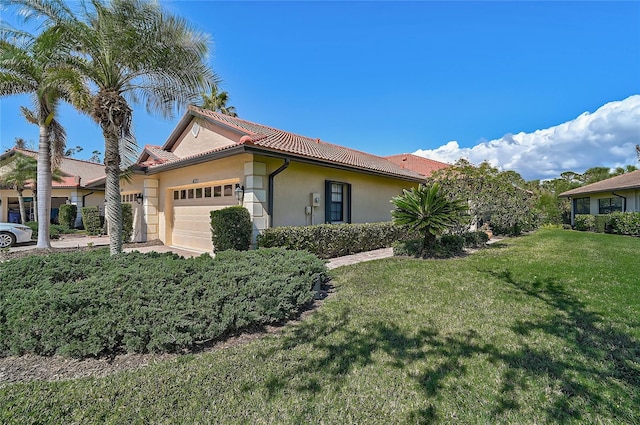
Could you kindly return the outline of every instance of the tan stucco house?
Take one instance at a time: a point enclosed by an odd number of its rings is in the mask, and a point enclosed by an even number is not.
[[[607,214],[618,211],[625,212],[640,212],[640,169],[632,172],[624,174],[564,192],[558,196],[571,199],[571,224],[574,225],[575,214],[589,214],[593,215],[602,214]]]
[[[402,167],[382,157],[377,156],[191,106],[162,147],[146,145],[133,168],[135,174],[131,182],[122,184],[122,201],[131,203],[134,211],[134,240],[141,241],[160,239],[164,244],[211,252],[210,211],[241,203],[249,210],[253,224],[254,236],[268,227],[308,225],[323,223],[357,223],[391,221],[391,198],[424,180],[421,174]]]
[[[78,206],[78,215],[76,224],[80,224],[80,208],[84,206],[97,206],[103,209],[104,203],[104,183],[105,167],[101,164],[67,157],[63,157],[59,168],[63,178],[63,182],[52,182],[52,197],[51,201],[52,219],[56,219],[59,206],[66,203],[71,203]],[[18,222],[20,218],[17,192],[13,189],[0,186],[0,222]],[[13,148],[0,155],[0,176],[11,169],[16,155],[20,154],[37,159],[37,152],[27,149]],[[36,214],[35,209],[34,194],[31,182],[23,194],[25,198],[25,206],[29,220],[34,220]]]

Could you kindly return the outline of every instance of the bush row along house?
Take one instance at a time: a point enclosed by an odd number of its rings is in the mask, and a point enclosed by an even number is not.
[[[56,223],[59,206],[66,203],[72,203],[78,206],[78,215],[76,224],[80,224],[80,208],[84,206],[98,206],[102,211],[104,204],[104,182],[105,168],[102,164],[64,157],[59,168],[63,181],[52,183],[51,220]],[[0,186],[0,222],[20,222],[20,216],[17,191],[12,188]],[[36,158],[38,153],[29,149],[13,148],[0,155],[0,176],[11,170],[14,162],[18,155]],[[29,182],[23,193],[28,219],[35,220],[36,210],[35,182]],[[99,184],[94,184],[97,180]]]
[[[575,214],[588,214],[592,215],[607,214],[618,211],[623,212],[640,212],[640,169],[632,172],[624,174],[564,192],[558,196],[571,199],[571,224],[575,225]]]

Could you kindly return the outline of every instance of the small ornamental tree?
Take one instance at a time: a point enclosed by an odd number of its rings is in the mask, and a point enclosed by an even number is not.
[[[248,250],[251,244],[252,226],[250,215],[247,209],[242,206],[233,206],[218,210],[211,211],[211,223],[212,239],[215,252],[227,250],[233,250],[244,251]]]
[[[435,247],[436,237],[457,224],[466,208],[462,201],[456,199],[452,200],[442,191],[438,182],[430,186],[420,185],[409,190],[403,190],[403,194],[390,200],[397,207],[391,212],[395,224],[405,225],[421,234],[422,238],[421,255]]]

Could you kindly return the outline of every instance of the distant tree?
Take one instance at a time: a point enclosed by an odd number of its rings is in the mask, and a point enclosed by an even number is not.
[[[525,228],[535,227],[537,223],[537,218],[535,207],[535,193],[527,189],[527,184],[518,173],[511,171],[502,172],[485,161],[477,167],[462,158],[452,166],[435,172],[429,179],[430,182],[439,182],[452,199],[464,199],[468,201],[470,215],[479,222],[491,224],[494,232],[500,234],[518,234]]]
[[[95,149],[92,153],[92,155],[89,159],[90,162],[99,163],[101,162],[101,157],[102,153],[100,151],[96,150]]]
[[[74,155],[83,151],[83,149],[81,146],[77,146],[74,148],[70,148],[65,151],[64,154],[65,157],[69,157]]]
[[[409,226],[410,229],[419,232],[423,237],[421,255],[434,247],[437,236],[441,234],[446,230],[456,225],[462,214],[466,209],[466,205],[462,201],[449,199],[438,183],[434,183],[430,186],[420,185],[409,190],[403,190],[403,194],[392,199],[395,208],[392,212],[393,221],[397,224]]]
[[[202,93],[202,108],[214,111],[228,116],[237,117],[236,109],[232,106],[227,106],[227,104],[230,99],[229,94],[225,91],[219,91],[218,83],[217,82],[212,85],[210,94]]]
[[[636,153],[638,157],[638,161],[640,162],[640,144],[637,144],[636,147]]]

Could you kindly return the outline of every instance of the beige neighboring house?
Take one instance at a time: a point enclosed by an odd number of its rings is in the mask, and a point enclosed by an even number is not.
[[[424,176],[381,157],[358,151],[191,106],[163,146],[146,146],[133,168],[135,173],[131,182],[122,184],[122,200],[132,204],[134,213],[134,240],[141,241],[160,239],[164,244],[204,251],[211,251],[210,211],[240,204],[247,208],[252,219],[254,241],[257,234],[269,227],[309,225],[323,223],[358,223],[391,221],[391,198],[424,180]]]
[[[104,165],[72,158],[66,157],[61,161],[60,170],[64,177],[62,182],[53,182],[51,203],[52,213],[52,221],[56,221],[59,206],[66,203],[71,203],[78,206],[78,216],[76,220],[76,225],[81,224],[80,208],[84,206],[98,206],[102,212],[104,205],[104,180],[105,170]],[[17,193],[14,189],[0,187],[0,222],[19,222],[20,218]],[[13,148],[0,155],[0,163],[4,164],[0,169],[0,175],[11,169],[13,161],[17,153],[37,159],[37,152],[26,149]],[[32,184],[29,184],[23,194],[25,198],[25,206],[29,220],[35,220],[36,208]]]
[[[593,215],[602,214],[607,214],[618,211],[625,212],[640,212],[640,169],[632,172],[624,174],[564,192],[558,196],[571,199],[571,224],[574,225],[575,214],[589,214]]]
[[[385,158],[406,169],[414,171],[426,177],[430,177],[433,172],[452,166],[449,164],[411,154],[400,154],[398,155],[386,156]]]

